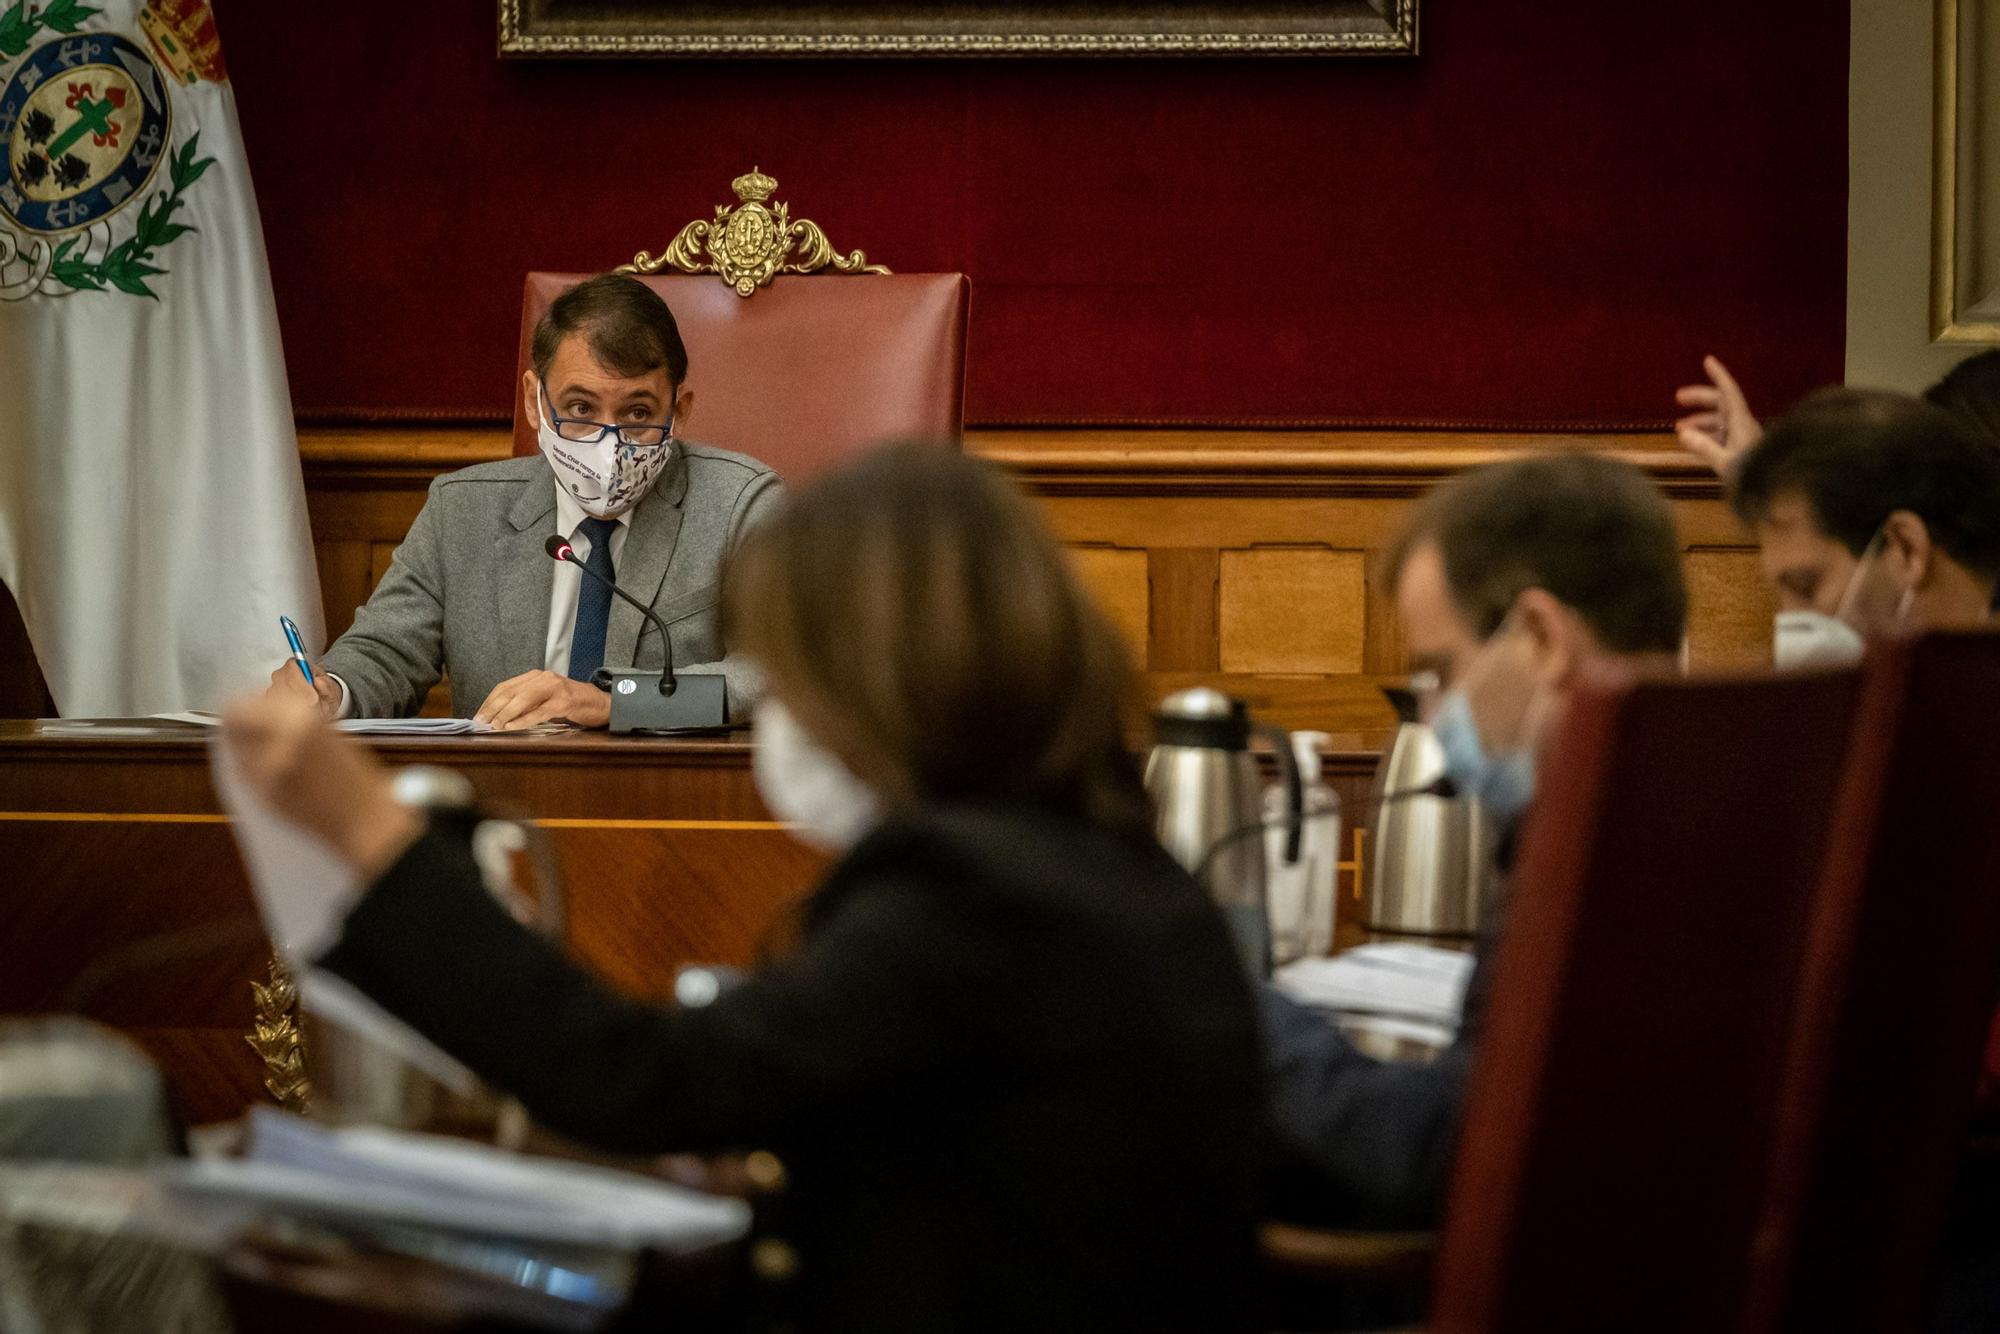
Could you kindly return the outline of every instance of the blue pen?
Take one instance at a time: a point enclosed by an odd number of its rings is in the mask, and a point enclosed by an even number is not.
[[[287,616],[280,615],[280,623],[291,650],[292,657],[308,684],[315,684],[314,674],[309,664],[300,633],[294,622]]]

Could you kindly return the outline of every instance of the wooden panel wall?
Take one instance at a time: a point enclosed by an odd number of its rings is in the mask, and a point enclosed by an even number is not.
[[[1531,436],[1358,432],[1064,431],[974,431],[968,448],[1013,470],[1032,490],[1084,579],[1126,636],[1155,696],[1199,680],[1243,696],[1272,721],[1369,741],[1394,725],[1377,687],[1404,672],[1399,630],[1382,586],[1381,558],[1416,495],[1455,471],[1537,448],[1609,452],[1649,470],[1671,497],[1686,548],[1693,609],[1688,649],[1694,667],[1749,665],[1767,661],[1772,606],[1759,578],[1754,548],[1722,501],[1716,483],[1666,435]],[[301,441],[330,634],[344,628],[381,575],[437,472],[506,454],[505,431],[406,429],[306,432]]]

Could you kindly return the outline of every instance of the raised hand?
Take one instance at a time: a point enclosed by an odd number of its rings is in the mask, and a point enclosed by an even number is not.
[[[1683,448],[1703,459],[1717,475],[1727,478],[1743,455],[1761,438],[1762,430],[1740,387],[1722,363],[1712,355],[1703,359],[1703,368],[1709,383],[1683,386],[1675,392],[1676,404],[1690,411],[1676,421],[1676,434]]]

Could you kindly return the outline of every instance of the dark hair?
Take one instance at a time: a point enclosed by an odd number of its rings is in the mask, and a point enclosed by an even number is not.
[[[532,336],[532,362],[537,375],[545,379],[559,344],[573,333],[587,336],[591,353],[604,368],[621,377],[640,376],[664,366],[675,389],[685,381],[689,360],[672,312],[659,294],[638,279],[628,275],[608,273],[591,277],[559,295],[537,323]]]
[[[1687,600],[1679,543],[1670,506],[1647,477],[1631,465],[1593,456],[1548,454],[1487,466],[1450,480],[1420,501],[1390,553],[1389,576],[1393,583],[1418,545],[1436,543],[1455,604],[1482,640],[1494,634],[1523,590],[1539,587],[1576,612],[1606,649],[1619,653],[1678,652],[1686,630]]]
[[[1950,413],[1975,430],[1989,446],[2000,450],[2000,349],[1989,349],[1960,362],[1922,394],[1925,401]]]
[[[894,808],[942,802],[1025,803],[1136,831],[1150,824],[1149,806],[1124,731],[1136,685],[1120,638],[1081,587],[1032,505],[997,470],[946,445],[914,444],[881,448],[795,492],[773,519],[752,532],[727,568],[721,615],[729,648],[752,658],[801,725]]]
[[[1753,524],[1767,518],[1775,501],[1790,494],[1802,497],[1818,530],[1859,556],[1893,511],[1909,511],[1923,521],[1934,543],[1950,558],[1985,580],[2000,576],[2000,452],[1954,415],[1912,397],[1887,391],[1834,388],[1814,393],[1777,421],[1741,461],[1732,479],[1731,500],[1738,515]]]

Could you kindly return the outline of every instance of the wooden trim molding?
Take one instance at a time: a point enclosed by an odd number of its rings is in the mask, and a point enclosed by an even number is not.
[[[1694,498],[1720,496],[1720,484],[1703,464],[1678,448],[1671,433],[1616,434],[1377,431],[1212,431],[1124,430],[986,430],[966,433],[970,450],[1019,473],[1038,493],[1074,495],[1199,494],[1205,496],[1306,495],[1324,497],[1411,496],[1460,471],[1535,451],[1600,453],[1623,459],[1648,472],[1672,496]]]
[[[968,451],[1011,469],[1039,494],[1090,496],[1145,495],[1387,497],[1415,495],[1454,473],[1535,450],[1600,453],[1625,460],[1647,472],[1675,499],[1719,498],[1721,485],[1702,463],[1678,448],[1670,432],[1588,433],[1503,432],[1090,429],[976,429],[965,434]],[[306,428],[299,432],[301,454],[311,481],[350,490],[409,485],[414,479],[509,456],[512,436],[502,428],[375,427],[371,428]]]
[[[350,489],[401,488],[441,473],[510,456],[512,433],[506,428],[475,428],[406,425],[375,427],[301,428],[298,433],[301,457],[308,481]]]

